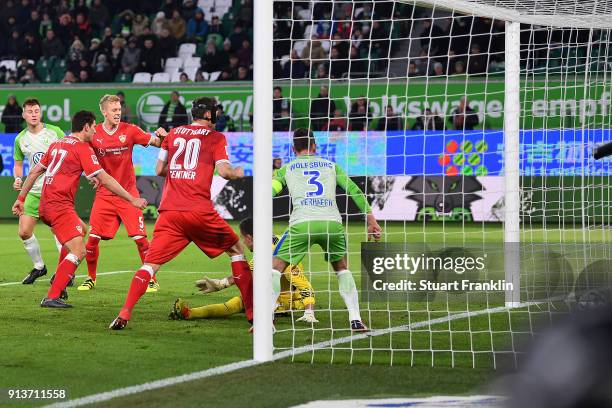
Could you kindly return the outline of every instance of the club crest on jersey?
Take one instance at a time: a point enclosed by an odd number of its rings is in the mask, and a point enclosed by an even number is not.
[[[81,225],[77,225],[76,228],[77,231],[81,234],[83,234],[83,229]]]
[[[36,152],[33,156],[32,158],[34,165],[38,164],[44,155],[44,153],[42,152]]]
[[[121,143],[125,143],[126,139],[126,135],[119,135],[119,137],[118,137]]]

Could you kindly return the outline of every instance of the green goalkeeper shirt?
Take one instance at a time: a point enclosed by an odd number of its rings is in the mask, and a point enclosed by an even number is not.
[[[298,156],[297,158],[283,166],[276,174],[272,181],[273,196],[277,195],[286,185],[292,199],[293,209],[290,218],[290,225],[296,224],[307,221],[342,221],[336,202],[336,185],[340,186],[349,195],[364,214],[370,213],[371,209],[362,191],[347,175],[340,166],[328,160],[315,156]]]

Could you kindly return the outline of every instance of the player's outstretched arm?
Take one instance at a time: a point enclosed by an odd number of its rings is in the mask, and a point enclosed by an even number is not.
[[[244,177],[244,170],[241,166],[233,167],[230,163],[226,161],[216,163],[216,169],[219,175],[220,176],[227,180],[232,180],[239,179]]]
[[[273,176],[272,185],[272,193],[273,197],[274,197],[280,193],[286,185],[285,175],[286,173],[286,165],[282,167],[281,167],[274,177]]]
[[[377,221],[372,213],[372,210],[363,191],[352,181],[340,166],[336,165],[336,177],[337,183],[351,198],[362,212],[366,214],[366,218],[368,231],[368,239],[372,238],[376,241],[380,240],[382,232],[382,229],[377,222]]]
[[[110,191],[118,196],[123,199],[129,202],[134,206],[138,208],[143,209],[148,205],[146,199],[134,197],[128,192],[111,176],[103,170],[94,176],[98,179],[99,183]]]
[[[228,277],[221,279],[216,279],[210,278],[206,276],[203,279],[196,281],[195,286],[199,288],[199,291],[204,294],[216,292],[224,289],[234,284],[233,276],[228,276]]]
[[[46,170],[46,169],[43,165],[39,163],[31,169],[29,174],[25,181],[21,187],[21,191],[19,195],[12,208],[13,215],[21,216],[23,214],[25,198],[26,196],[33,186],[35,182]]]

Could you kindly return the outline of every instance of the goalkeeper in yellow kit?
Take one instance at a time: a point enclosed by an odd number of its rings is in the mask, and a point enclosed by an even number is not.
[[[296,320],[308,323],[318,323],[314,315],[314,308],[315,300],[313,288],[309,281],[305,276],[302,263],[295,265],[289,265],[285,270],[281,279],[281,292],[277,300],[276,313],[281,314],[304,309],[304,315]],[[180,298],[175,301],[169,318],[173,320],[189,320],[226,317],[244,311],[242,300],[238,295],[223,303],[207,305],[199,307],[190,308],[186,301]],[[206,277],[196,282],[196,286],[205,294],[222,290],[234,284],[232,275],[222,279],[213,279]],[[245,245],[252,251],[253,247],[253,225],[251,217],[241,221],[239,226],[242,239]],[[273,245],[277,244],[278,238],[273,236]],[[254,261],[249,262],[252,270]]]

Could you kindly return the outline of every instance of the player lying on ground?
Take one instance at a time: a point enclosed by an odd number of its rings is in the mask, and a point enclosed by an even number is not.
[[[162,128],[157,129],[155,135],[151,135],[137,126],[120,121],[121,117],[121,103],[118,96],[106,94],[101,99],[99,105],[104,121],[96,126],[94,136],[90,143],[103,169],[117,180],[125,190],[134,196],[139,197],[132,158],[133,147],[136,145],[160,147],[162,138],[168,133]],[[135,243],[142,263],[149,247],[143,214],[141,210],[130,205],[102,186],[97,189],[89,221],[91,228],[86,246],[86,257],[88,272],[88,277],[77,289],[81,291],[90,290],[96,288],[96,279],[100,240],[112,240],[122,222],[128,235]],[[156,292],[160,285],[154,280],[150,280],[147,292]]]
[[[326,253],[326,257],[337,275],[340,293],[348,309],[350,326],[353,331],[367,331],[366,327],[361,320],[358,295],[354,279],[347,265],[347,249],[344,229],[336,201],[336,184],[345,190],[366,217],[369,237],[379,240],[382,232],[363,193],[338,165],[316,155],[317,147],[313,133],[305,129],[297,129],[293,136],[293,149],[297,157],[279,170],[272,183],[274,197],[286,186],[292,199],[293,210],[290,216],[289,228],[283,235],[274,252],[272,276],[273,298],[275,303],[281,288],[280,283],[281,271],[291,264],[298,264],[308,252],[312,244],[318,244]]]
[[[193,103],[192,116],[194,123],[172,129],[163,141],[156,166],[156,173],[166,177],[159,211],[160,215],[156,222],[152,241],[143,266],[136,273],[132,281],[124,306],[115,320],[111,323],[110,328],[114,330],[121,330],[127,325],[135,305],[145,292],[149,282],[160,268],[164,264],[176,257],[190,242],[194,242],[208,257],[213,258],[225,252],[231,257],[232,273],[239,288],[244,305],[247,319],[251,322],[253,317],[252,302],[253,293],[251,272],[238,237],[229,225],[218,214],[211,199],[210,189],[215,169],[221,177],[230,180],[241,178],[245,175],[242,167],[233,167],[228,159],[225,135],[214,130],[216,119],[216,101],[212,98],[197,98]]]
[[[296,320],[311,323],[317,323],[314,313],[315,296],[312,286],[304,274],[303,265],[300,263],[296,265],[290,265],[285,269],[281,278],[281,293],[277,300],[276,314],[283,314],[298,310],[304,310],[304,315]],[[243,306],[241,298],[237,296],[221,304],[214,304],[192,308],[182,299],[177,299],[169,316],[173,320],[187,320],[226,317],[243,311]],[[206,277],[196,282],[196,286],[205,294],[222,290],[234,284],[233,275],[222,279],[213,279]],[[242,240],[252,253],[253,250],[253,222],[250,217],[240,222],[239,228]],[[273,237],[273,246],[279,242],[278,237]],[[253,267],[252,259],[249,263],[252,271]]]
[[[40,160],[53,142],[64,137],[63,131],[59,128],[42,122],[42,113],[40,104],[37,99],[26,99],[23,104],[23,118],[26,123],[26,128],[17,135],[14,144],[14,164],[13,171],[14,177],[13,190],[20,191],[22,187],[23,168],[24,158],[28,161],[29,167],[33,168]],[[24,212],[19,218],[19,227],[18,234],[23,243],[25,249],[32,261],[34,267],[23,280],[22,284],[33,284],[37,278],[46,275],[47,269],[42,257],[38,241],[34,233],[34,229],[39,216],[39,206],[43,179],[39,178],[25,197]],[[62,248],[58,244],[58,250]]]
[[[131,195],[112,177],[101,168],[93,151],[87,142],[93,137],[95,124],[95,115],[88,111],[78,111],[72,119],[72,134],[53,143],[37,165],[30,172],[12,209],[14,214],[21,216],[24,212],[24,203],[27,195],[39,177],[45,172],[40,204],[40,219],[49,226],[62,245],[60,256],[62,260],[58,266],[55,277],[46,297],[41,301],[41,307],[62,308],[72,307],[61,300],[60,296],[73,276],[79,264],[85,256],[85,247],[84,236],[87,228],[74,209],[75,194],[78,187],[80,177],[83,172],[88,179],[95,178],[97,182],[137,208],[144,208],[147,204],[146,200]]]

